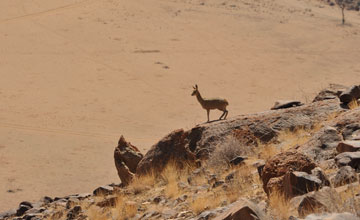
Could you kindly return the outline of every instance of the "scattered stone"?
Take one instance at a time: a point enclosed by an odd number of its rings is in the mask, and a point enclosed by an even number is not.
[[[216,181],[212,186],[214,188],[215,188],[224,184],[226,182],[222,180],[218,180],[220,181]]]
[[[348,166],[343,166],[338,170],[334,179],[333,182],[334,187],[338,187],[341,186],[358,181],[358,176],[354,169],[352,167]]]
[[[231,208],[227,211],[214,219],[217,220],[239,220],[237,219],[246,220],[258,220],[265,219],[265,214],[252,202],[246,199],[242,198],[233,204]]]
[[[233,166],[240,165],[238,164],[243,164],[244,162],[247,158],[248,157],[238,156],[236,157],[231,160],[230,160],[229,164]]]
[[[315,214],[311,214],[306,217],[305,220],[359,220],[360,218],[350,213],[345,212],[343,213],[329,213]]]
[[[336,148],[339,153],[348,152],[355,152],[360,150],[360,141],[343,141],[338,144],[337,148]]]
[[[48,204],[53,202],[54,201],[51,197],[45,196],[40,200],[40,201],[44,203],[44,204]]]
[[[289,101],[279,100],[280,101],[276,101],[274,105],[271,109],[272,110],[276,110],[281,109],[290,108],[298,106],[300,106],[305,105],[302,102],[298,101],[292,101],[294,100]]]
[[[113,193],[114,189],[112,186],[106,185],[107,186],[102,186],[97,188],[93,191],[93,195],[98,196],[111,195]]]
[[[228,183],[232,181],[233,180],[235,176],[235,172],[233,172],[229,174],[225,177],[225,182]]]
[[[296,196],[298,195],[302,195],[309,192],[317,190],[321,188],[322,184],[321,180],[316,177],[305,172],[301,172],[295,171],[293,172],[288,172],[284,177],[283,183],[284,187],[284,193],[287,198],[291,198]]]
[[[341,102],[346,103],[348,103],[355,99],[356,100],[360,98],[360,87],[356,85],[353,86],[341,93],[340,97],[339,97]]]
[[[338,166],[350,166],[356,170],[359,170],[360,168],[360,152],[345,152],[340,154],[335,157],[335,161]]]
[[[314,168],[311,172],[313,173],[311,174],[315,176],[320,180],[321,180],[322,183],[321,186],[330,186],[330,182],[326,175],[325,175],[323,171],[320,167],[318,167]]]

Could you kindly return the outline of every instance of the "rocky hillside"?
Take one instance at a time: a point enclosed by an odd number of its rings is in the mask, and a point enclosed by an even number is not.
[[[225,120],[202,124],[186,131],[182,129],[173,131],[158,142],[144,155],[122,136],[114,152],[115,167],[110,169],[117,169],[121,183],[99,187],[89,194],[73,195],[62,198],[43,197],[40,201],[32,203],[23,201],[18,208],[0,215],[0,219],[186,219],[308,219],[359,219],[360,211],[359,181],[360,163],[360,111],[357,100],[360,96],[360,87],[356,86],[349,88],[332,84],[328,89],[322,91],[315,97],[313,102],[305,105],[296,101],[280,101],[269,111],[248,115],[241,115]]]

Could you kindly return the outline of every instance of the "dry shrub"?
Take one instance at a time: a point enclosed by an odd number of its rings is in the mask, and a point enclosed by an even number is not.
[[[271,213],[274,218],[274,219],[285,220],[289,219],[289,218],[291,215],[291,206],[289,201],[287,200],[282,192],[274,190],[270,195],[269,198],[269,205],[271,212]]]
[[[356,215],[358,214],[357,211],[360,210],[360,201],[357,197],[356,199],[358,193],[360,190],[360,185],[357,183],[353,184],[350,184],[345,186],[343,186],[347,188],[339,193],[339,197],[334,199],[334,203],[336,204],[337,210],[339,212],[350,212],[355,214]]]
[[[241,143],[234,135],[227,135],[229,136],[225,137],[223,142],[217,145],[208,162],[210,166],[215,167],[219,167],[226,166],[233,159],[238,156],[253,155],[254,151],[253,146],[246,146],[242,144]]]
[[[106,220],[110,219],[104,211],[105,211],[105,210],[97,206],[93,205],[94,206],[91,206],[87,209],[85,215],[86,213],[86,217],[87,215],[89,219],[100,220]]]

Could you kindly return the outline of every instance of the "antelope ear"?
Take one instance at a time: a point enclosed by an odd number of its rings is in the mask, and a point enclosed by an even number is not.
[[[198,85],[197,84],[195,85],[196,89],[198,89]]]
[[[194,87],[193,85],[193,89],[197,89]]]

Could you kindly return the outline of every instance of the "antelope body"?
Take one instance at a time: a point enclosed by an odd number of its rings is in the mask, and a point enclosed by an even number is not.
[[[198,90],[198,86],[196,85],[195,84],[194,90],[192,94],[192,96],[196,95],[197,99],[201,105],[206,111],[207,109],[207,122],[209,122],[209,114],[211,109],[217,109],[221,111],[223,111],[223,113],[220,117],[219,120],[223,119],[227,119],[226,118],[228,114],[228,110],[226,110],[226,106],[229,104],[227,100],[225,99],[219,98],[215,98],[209,99],[203,98]]]

